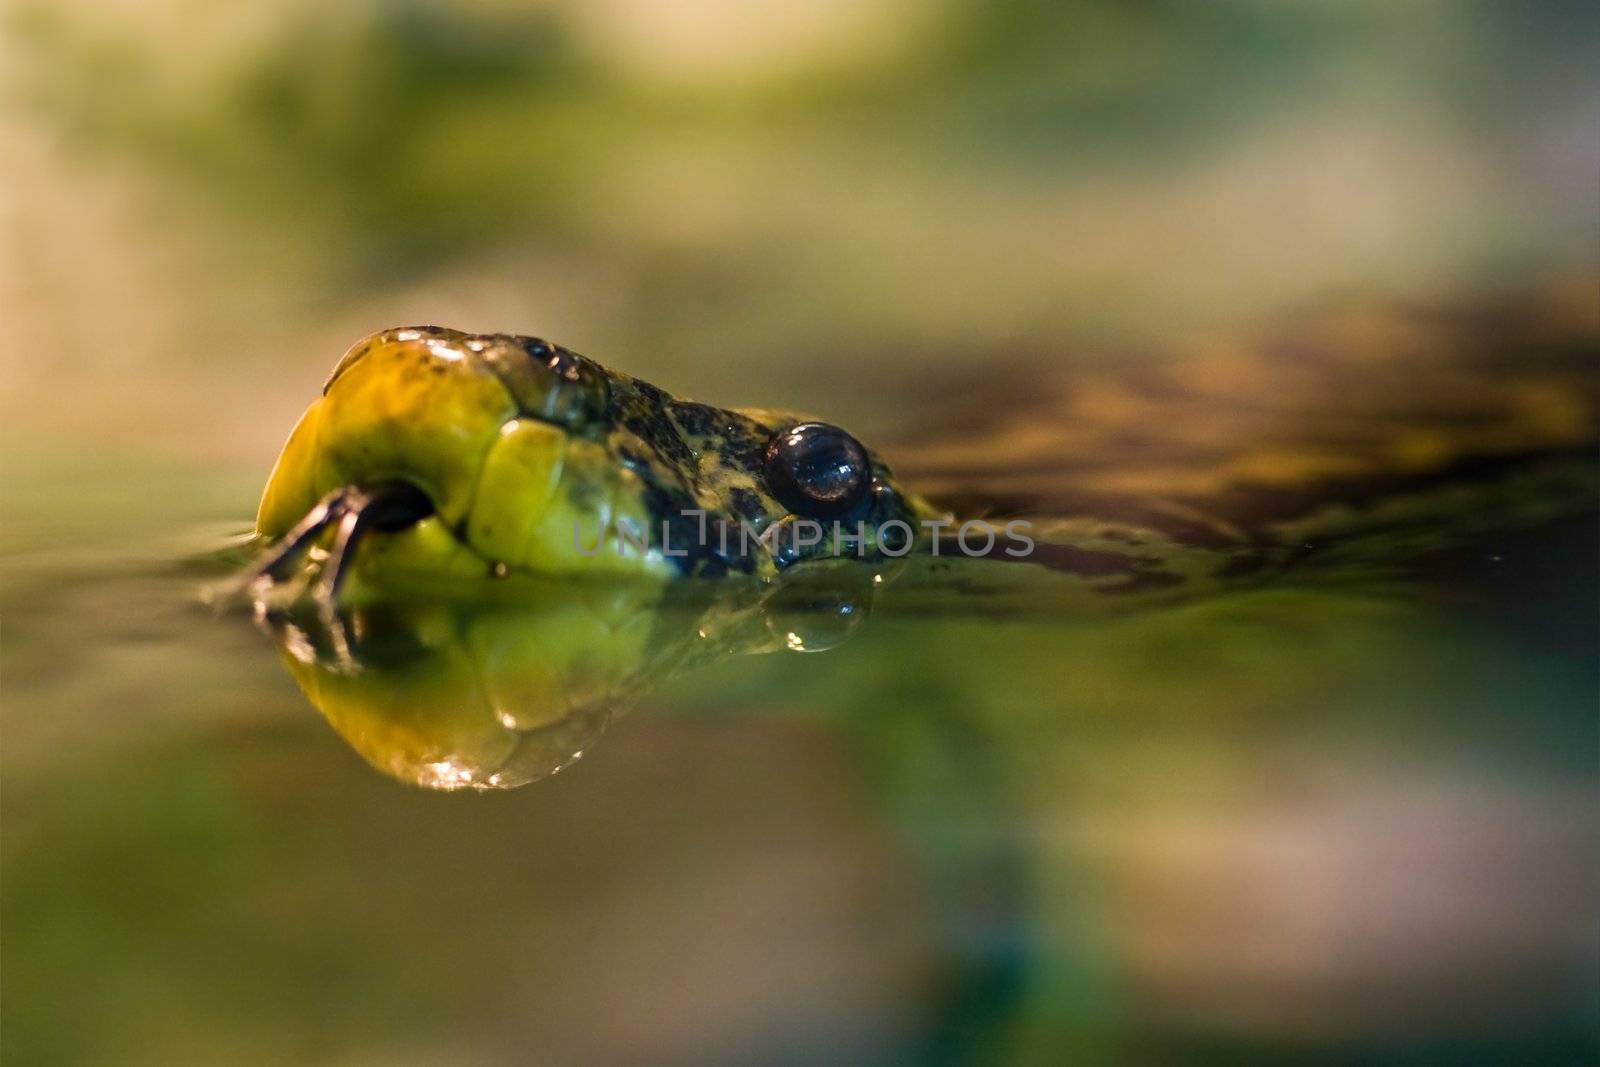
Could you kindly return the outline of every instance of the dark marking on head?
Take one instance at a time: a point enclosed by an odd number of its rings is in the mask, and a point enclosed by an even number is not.
[[[685,401],[671,401],[668,406],[669,413],[673,419],[684,432],[695,436],[708,437],[724,432],[730,413],[701,403]]]
[[[730,505],[736,517],[749,522],[767,516],[767,508],[759,494],[748,488],[738,486],[729,490]]]
[[[613,421],[631,432],[655,452],[664,462],[687,475],[694,469],[694,454],[667,415],[668,396],[662,390],[643,382],[634,381],[625,389],[614,390],[611,407]]]
[[[729,467],[759,478],[765,463],[766,448],[773,431],[755,420],[734,414],[727,427],[719,444],[718,452],[720,460]]]

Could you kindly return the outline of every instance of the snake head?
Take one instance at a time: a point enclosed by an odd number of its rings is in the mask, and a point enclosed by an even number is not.
[[[739,573],[770,579],[793,564],[831,551],[872,556],[889,543],[877,530],[896,519],[895,537],[908,543],[927,507],[899,489],[882,460],[837,427],[781,412],[724,410],[679,399],[540,338],[474,334],[436,327],[408,327],[381,331],[358,343],[344,356],[285,444],[259,505],[256,531],[279,548],[255,569],[281,578],[302,552],[334,529],[323,592],[334,594],[346,569],[418,572],[455,578],[521,571],[546,574],[627,574],[662,578]],[[844,546],[834,542],[835,522],[842,528]]]

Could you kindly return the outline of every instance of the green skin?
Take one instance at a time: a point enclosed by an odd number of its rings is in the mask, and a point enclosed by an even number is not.
[[[784,506],[768,483],[766,449],[777,434],[808,419],[786,411],[721,409],[672,397],[660,389],[538,339],[418,327],[384,330],[353,346],[295,428],[272,474],[258,510],[257,533],[267,541],[282,538],[327,495],[346,487],[402,482],[425,492],[434,513],[420,522],[366,540],[359,570],[441,575],[451,580],[517,571],[538,574],[629,574],[664,578],[742,574],[769,580],[794,562],[834,555],[881,556],[875,532],[894,519],[913,529],[941,514],[902,488],[883,459],[870,451],[871,485],[867,501],[836,528],[830,518],[796,539],[793,526],[807,517]],[[836,531],[855,536],[858,521],[865,540],[836,545]]]

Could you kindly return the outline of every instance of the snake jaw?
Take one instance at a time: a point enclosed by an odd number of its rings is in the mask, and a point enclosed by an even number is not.
[[[310,592],[314,603],[331,608],[348,576],[358,544],[369,532],[393,533],[409,528],[434,514],[434,505],[425,493],[409,483],[396,481],[372,486],[344,486],[330,492],[315,504],[302,519],[223,591],[231,595],[249,593],[262,605],[269,590],[290,577],[294,565],[330,530],[332,536]]]

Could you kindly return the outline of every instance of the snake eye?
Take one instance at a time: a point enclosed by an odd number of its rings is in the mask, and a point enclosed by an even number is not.
[[[864,447],[839,427],[823,423],[803,423],[782,431],[773,437],[767,448],[765,472],[769,489],[782,504],[798,515],[820,518],[839,518],[856,510],[869,495],[872,477],[871,464]]]
[[[536,338],[509,339],[503,337],[483,348],[482,356],[510,391],[524,414],[573,430],[602,421],[608,407],[609,393],[604,374],[587,359],[561,347]]]

